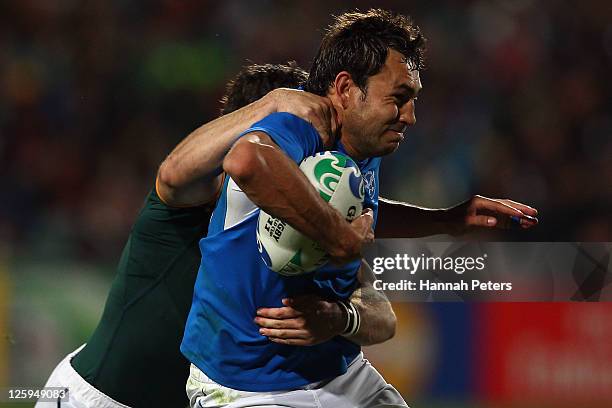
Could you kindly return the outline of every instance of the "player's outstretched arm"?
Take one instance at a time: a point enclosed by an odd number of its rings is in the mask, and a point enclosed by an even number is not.
[[[246,135],[236,142],[223,162],[223,169],[237,184],[253,203],[268,213],[284,220],[311,239],[317,241],[333,260],[342,263],[359,257],[363,243],[373,239],[372,227],[373,217],[370,209],[351,223],[347,222],[341,214],[322,199],[299,168],[272,140],[265,132],[254,132]]]
[[[307,346],[319,344],[343,333],[347,325],[348,316],[345,307],[336,302],[327,301],[316,295],[305,295],[290,299],[283,299],[284,306],[279,308],[265,308],[259,309],[254,321],[261,327],[260,333],[274,342],[285,344]],[[375,290],[373,286],[374,275],[367,263],[363,262],[358,276],[360,284],[350,298],[350,302],[359,314],[360,324],[356,333],[345,337],[356,343],[364,346],[381,343],[393,337],[396,327],[396,318],[390,303],[384,294]]]
[[[462,203],[446,209],[429,209],[391,200],[380,198],[379,203],[379,220],[377,226],[377,238],[413,238],[439,234],[459,235],[476,228],[508,228],[515,226],[522,228],[531,228],[538,223],[537,210],[524,204],[506,199],[492,199],[477,195]]]
[[[223,159],[239,135],[253,123],[275,112],[289,112],[309,121],[317,130],[325,145],[331,145],[337,128],[334,108],[328,99],[305,92],[284,88],[280,88],[270,92],[259,100],[199,127],[184,139],[161,164],[157,177],[157,190],[160,197],[166,204],[173,206],[195,206],[212,200],[218,191],[222,180],[220,175]]]

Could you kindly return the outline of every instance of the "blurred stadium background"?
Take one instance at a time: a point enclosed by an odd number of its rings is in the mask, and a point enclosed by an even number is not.
[[[405,1],[257,1],[188,1],[160,0],[143,3],[123,1],[24,0],[0,2],[0,169],[3,187],[0,191],[0,387],[41,385],[60,358],[87,340],[98,319],[120,250],[147,191],[153,186],[156,167],[175,144],[195,127],[217,116],[225,82],[245,63],[285,62],[293,59],[307,69],[330,15],[354,8],[382,7],[412,15],[429,39],[428,69],[422,74],[424,88],[417,105],[418,122],[398,152],[383,162],[381,195],[428,206],[448,206],[476,193],[519,200],[539,208],[542,224],[531,232],[496,234],[493,239],[537,241],[612,241],[612,9],[607,1]],[[612,407],[612,304],[533,304],[395,304],[401,326],[394,341],[367,350],[371,359],[414,407],[543,407],[547,406]]]

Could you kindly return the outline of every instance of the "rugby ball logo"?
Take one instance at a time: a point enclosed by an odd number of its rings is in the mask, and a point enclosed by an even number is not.
[[[347,158],[343,154],[332,154],[316,163],[314,167],[314,176],[318,183],[315,187],[318,187],[319,193],[324,200],[328,202],[331,198],[343,173]]]
[[[304,159],[300,165],[300,169],[306,176],[322,198],[341,213],[349,222],[362,213],[365,190],[363,179],[356,163],[343,153],[329,150]],[[259,216],[257,231],[257,245],[265,264],[272,270],[286,276],[299,275],[313,271],[325,264],[328,260],[327,254],[313,241],[304,236],[284,221],[271,216],[261,209]]]

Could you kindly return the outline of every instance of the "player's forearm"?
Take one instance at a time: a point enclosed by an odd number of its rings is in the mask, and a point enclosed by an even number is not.
[[[379,204],[380,221],[377,226],[377,238],[398,238],[405,237],[412,238],[438,234],[446,234],[457,235],[462,234],[474,228],[504,228],[519,227],[525,229],[530,228],[538,224],[536,209],[521,203],[507,199],[493,199],[476,195],[465,201],[445,209],[429,209],[381,198]]]
[[[381,343],[393,337],[396,329],[396,317],[389,301],[384,295],[378,292],[370,285],[366,285],[356,289],[349,301],[355,306],[360,316],[361,321],[359,330],[356,334],[346,337],[356,343],[363,346],[371,345]]]
[[[377,238],[415,238],[438,234],[448,233],[448,225],[447,221],[448,215],[446,209],[433,209],[420,207],[409,204],[386,199],[381,197],[379,201],[379,213],[376,231]]]
[[[166,203],[173,205],[189,205],[209,201],[213,198],[219,187],[219,181],[215,182],[222,170],[223,159],[239,135],[253,123],[275,111],[275,99],[269,95],[240,109],[210,122],[196,129],[175,148],[160,166],[158,177],[158,191]]]
[[[224,160],[224,170],[256,205],[268,213],[285,221],[308,237],[316,241],[333,256],[341,257],[347,246],[352,245],[361,240],[354,237],[355,233],[341,214],[325,202],[317,193],[309,181],[294,162],[272,142],[265,133],[257,132],[246,136],[235,144]]]

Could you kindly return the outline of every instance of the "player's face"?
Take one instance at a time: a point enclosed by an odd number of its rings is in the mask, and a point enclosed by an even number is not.
[[[344,114],[343,133],[346,133],[346,140],[358,154],[360,159],[386,155],[395,151],[403,139],[406,128],[416,123],[415,110],[415,101],[418,93],[422,87],[418,71],[410,69],[402,54],[394,50],[390,50],[385,64],[379,73],[370,77],[368,81],[366,97],[358,88],[351,95],[351,101]]]

